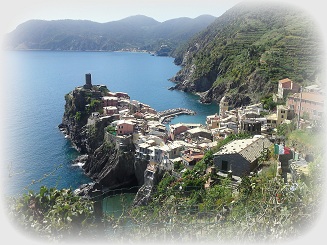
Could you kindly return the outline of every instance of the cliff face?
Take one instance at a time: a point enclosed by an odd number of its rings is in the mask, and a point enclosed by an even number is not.
[[[278,81],[284,78],[288,78],[300,84],[308,85],[321,80],[322,61],[323,51],[321,35],[312,17],[295,6],[290,6],[286,4],[243,2],[228,10],[207,28],[187,43],[180,51],[176,51],[175,63],[183,67],[171,80],[176,83],[175,89],[196,93],[201,93],[201,101],[206,103],[217,102],[225,95],[229,97],[230,106],[239,106],[257,102],[265,95],[277,92]]]
[[[85,89],[80,86],[65,96],[66,103],[64,115],[62,121],[59,127],[68,137],[74,146],[82,155],[74,161],[84,163],[83,168],[85,173],[104,189],[108,188],[112,189],[139,186],[143,185],[144,181],[144,172],[148,162],[140,159],[135,159],[135,148],[131,136],[125,137],[117,137],[106,131],[106,127],[115,119],[112,117],[106,117],[100,118],[91,116],[93,111],[101,110],[101,97],[107,89],[103,87],[99,91],[99,87],[93,86],[93,89]],[[84,186],[80,193],[88,192],[89,186]]]
[[[155,186],[159,183],[163,176],[164,172],[165,171],[158,168],[156,168],[155,171],[151,171],[147,170],[144,171],[144,183],[138,191],[135,197],[132,205],[135,206],[140,206],[147,205],[151,198],[152,193],[154,190]]]
[[[88,90],[81,88],[76,88],[70,93],[65,95],[65,101],[66,101],[64,114],[63,117],[62,122],[59,126],[60,129],[64,131],[66,135],[70,138],[72,143],[77,150],[82,154],[87,154],[93,151],[102,144],[103,140],[103,129],[107,126],[109,122],[107,121],[98,122],[96,125],[91,126],[87,125],[88,119],[93,111],[100,110],[101,104],[101,97],[103,92],[108,89],[104,88],[101,92],[95,86],[95,90]]]
[[[94,153],[89,155],[88,159],[84,165],[83,168],[86,174],[88,175],[97,182],[106,187],[110,187],[112,189],[118,188],[129,187],[138,185],[137,180],[134,169],[134,152],[133,145],[129,145],[128,147],[123,150],[116,147],[116,142],[113,140],[109,140],[104,142],[101,146],[94,151]]]

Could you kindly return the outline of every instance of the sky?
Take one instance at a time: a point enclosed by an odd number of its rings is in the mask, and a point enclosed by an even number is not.
[[[8,1],[1,1],[0,16],[0,21],[1,33],[7,33],[13,30],[20,24],[28,20],[33,19],[53,20],[62,19],[77,19],[90,20],[102,23],[122,19],[129,16],[140,14],[151,17],[161,22],[170,19],[181,17],[189,17],[194,18],[203,14],[209,14],[217,17],[221,15],[227,10],[243,0],[10,0]],[[324,1],[316,0],[305,1],[297,0],[284,0],[283,2],[292,2],[309,10],[319,18],[325,15],[323,11]]]
[[[77,19],[90,20],[102,23],[121,19],[133,15],[142,14],[153,18],[161,22],[170,19],[180,17],[189,17],[194,18],[203,14],[209,14],[217,17],[242,0],[77,0],[9,0],[1,3],[4,5],[0,10],[1,16],[5,21],[1,21],[2,27],[6,32],[13,30],[19,24],[31,19],[42,19],[46,20],[67,19]]]

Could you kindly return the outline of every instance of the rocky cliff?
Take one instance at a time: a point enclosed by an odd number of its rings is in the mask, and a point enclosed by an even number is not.
[[[103,186],[113,189],[120,188],[137,186],[138,184],[137,179],[135,174],[134,163],[135,160],[134,155],[135,154],[133,144],[128,145],[126,148],[122,149],[116,147],[116,142],[113,137],[112,139],[106,141],[98,148],[93,152],[95,153],[89,155],[87,160],[83,166],[85,173],[91,177],[95,181]]]
[[[63,117],[62,122],[58,127],[70,138],[73,145],[81,154],[86,154],[91,153],[95,149],[101,145],[103,141],[103,129],[107,126],[109,122],[99,122],[95,125],[87,125],[88,119],[91,115],[93,111],[101,110],[101,97],[108,89],[104,87],[100,89],[98,87],[94,86],[93,90],[85,89],[82,87],[78,87],[69,93],[65,95],[65,109]]]
[[[140,188],[137,193],[133,201],[132,205],[135,206],[140,206],[147,205],[151,198],[151,196],[155,189],[155,186],[159,183],[162,178],[165,171],[160,169],[161,168],[157,168],[153,171],[146,169],[144,172],[144,183]]]
[[[194,37],[182,48],[174,53],[176,57],[175,63],[183,67],[171,80],[176,83],[175,89],[196,93],[200,93],[202,103],[218,102],[225,94],[229,97],[230,106],[235,107],[257,102],[264,96],[277,92],[278,81],[287,77],[304,86],[323,81],[321,73],[323,53],[322,36],[313,18],[301,9],[291,5],[271,2],[260,3],[247,1],[238,4],[219,17],[201,33]]]
[[[93,179],[97,186],[101,186],[101,190],[110,189],[139,186],[144,183],[144,171],[146,168],[147,162],[136,160],[134,156],[135,152],[134,145],[131,137],[118,137],[106,131],[106,127],[113,121],[113,117],[92,117],[92,112],[101,111],[101,96],[105,95],[107,88],[103,86],[94,86],[90,89],[85,89],[82,87],[78,87],[65,96],[66,103],[64,115],[62,121],[59,127],[67,136],[75,147],[81,154],[75,161],[83,163],[83,168],[86,174]],[[84,185],[78,193],[87,193],[92,185]]]

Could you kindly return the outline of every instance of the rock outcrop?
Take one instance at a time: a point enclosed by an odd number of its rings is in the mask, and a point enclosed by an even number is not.
[[[98,148],[93,152],[95,153],[89,155],[88,159],[83,166],[84,172],[94,180],[103,186],[113,189],[120,188],[137,186],[138,184],[137,179],[135,175],[134,163],[135,159],[134,155],[135,153],[133,144],[130,144],[123,148],[117,147],[114,137],[108,139]]]
[[[91,196],[95,187],[97,193],[110,189],[126,188],[144,185],[144,172],[149,161],[135,158],[135,147],[133,143],[131,135],[121,136],[117,136],[111,132],[107,132],[106,127],[115,119],[112,117],[91,116],[94,110],[101,110],[101,98],[108,89],[105,87],[94,86],[90,88],[78,87],[65,96],[66,103],[64,115],[61,123],[58,127],[71,141],[73,145],[81,154],[75,161],[81,164],[84,171],[94,182],[81,186],[76,191],[77,195],[82,195],[86,197]]]
[[[137,193],[132,204],[134,206],[142,206],[147,205],[150,200],[155,187],[160,181],[163,177],[164,171],[159,168],[155,168],[154,170],[150,170],[146,169],[144,172],[144,183],[140,188]]]

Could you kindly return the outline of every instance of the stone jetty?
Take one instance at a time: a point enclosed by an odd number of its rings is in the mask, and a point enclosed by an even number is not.
[[[170,120],[176,116],[184,114],[190,115],[194,115],[197,113],[194,111],[189,109],[183,108],[177,108],[173,109],[170,109],[158,112],[159,120],[159,122],[165,124],[169,122]]]

